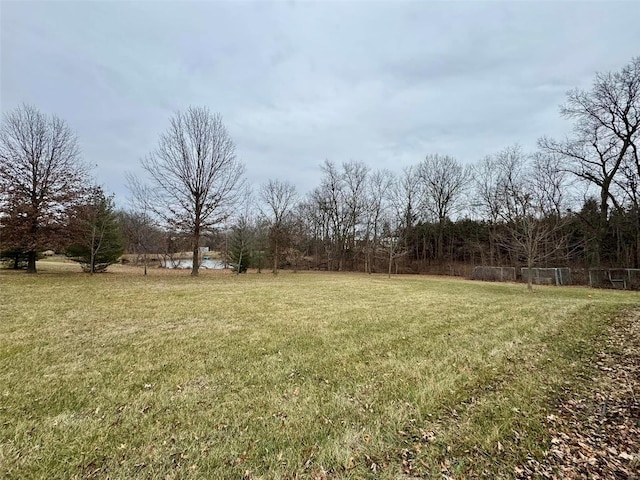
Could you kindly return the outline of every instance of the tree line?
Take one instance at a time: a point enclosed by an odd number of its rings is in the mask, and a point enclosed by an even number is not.
[[[5,115],[0,133],[0,247],[4,257],[27,262],[27,271],[35,273],[37,253],[49,247],[77,259],[92,272],[105,267],[125,250],[140,257],[146,267],[149,254],[171,254],[189,249],[194,257],[192,275],[198,275],[201,246],[220,251],[239,273],[250,267],[261,269],[300,268],[394,273],[436,271],[451,273],[455,265],[578,266],[584,267],[617,266],[640,268],[640,160],[638,155],[640,122],[640,56],[617,72],[597,73],[590,90],[570,90],[560,114],[574,125],[571,134],[562,139],[542,137],[535,152],[526,152],[518,145],[511,145],[468,165],[446,154],[433,153],[399,172],[372,169],[363,162],[350,161],[339,164],[325,160],[317,186],[303,196],[292,183],[272,178],[253,190],[246,182],[242,163],[236,158],[235,147],[220,116],[203,107],[192,107],[171,117],[169,129],[160,135],[157,146],[141,162],[145,176],[126,176],[132,199],[127,210],[115,211],[113,199],[88,180],[88,172],[80,159],[76,138],[64,121],[25,105]]]

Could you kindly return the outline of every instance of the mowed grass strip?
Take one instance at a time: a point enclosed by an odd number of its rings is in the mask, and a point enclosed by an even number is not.
[[[44,262],[37,277],[3,270],[0,279],[0,478],[397,478],[446,474],[461,478],[486,474],[509,477],[528,454],[541,456],[548,440],[541,424],[559,390],[589,378],[591,359],[607,324],[620,310],[638,305],[637,293],[539,287],[530,294],[523,285],[478,283],[444,278],[313,273],[252,274],[237,276],[208,272],[196,279],[183,272],[153,272],[144,278],[138,270],[114,267],[110,273],[91,276]]]

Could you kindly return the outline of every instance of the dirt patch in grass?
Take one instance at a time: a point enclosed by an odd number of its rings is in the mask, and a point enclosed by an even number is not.
[[[610,326],[605,348],[598,353],[597,365],[599,373],[585,390],[579,393],[569,391],[555,414],[547,416],[546,421],[552,438],[548,453],[542,463],[530,458],[526,466],[516,467],[517,478],[576,479],[580,478],[601,479],[640,479],[640,310],[628,311]]]

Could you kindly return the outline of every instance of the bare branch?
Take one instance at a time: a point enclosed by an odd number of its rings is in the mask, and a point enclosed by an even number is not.
[[[236,158],[234,144],[227,132],[220,115],[212,115],[206,107],[190,107],[185,113],[177,112],[171,120],[169,130],[160,136],[158,147],[142,161],[142,165],[149,175],[152,182],[153,209],[166,223],[178,231],[191,236],[194,257],[192,275],[198,275],[200,236],[221,223],[231,215],[234,206],[239,197],[243,183],[244,167]]]
[[[4,228],[3,241],[29,254],[28,272],[36,273],[36,251],[53,244],[62,231],[64,213],[73,199],[78,197],[87,175],[86,167],[81,163],[76,137],[64,121],[54,116],[48,117],[30,105],[24,105],[5,114],[0,133],[0,221]]]

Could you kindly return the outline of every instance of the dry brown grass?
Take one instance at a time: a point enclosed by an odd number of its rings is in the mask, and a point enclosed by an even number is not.
[[[324,478],[397,478],[445,474],[458,478],[481,475],[510,476],[527,454],[541,455],[548,441],[542,422],[559,386],[579,381],[610,317],[638,301],[637,294],[576,288],[539,288],[531,295],[521,285],[499,285],[432,277],[304,273],[234,275],[206,270],[197,279],[182,271],[152,269],[146,278],[134,266],[111,266],[107,274],[84,275],[76,264],[39,262],[39,276],[5,271],[0,273],[0,425],[0,476],[11,478]]]

